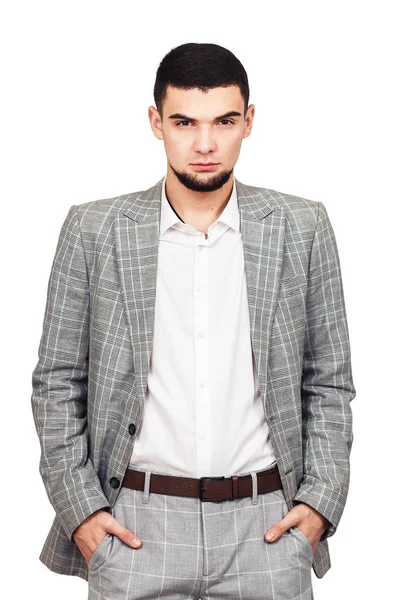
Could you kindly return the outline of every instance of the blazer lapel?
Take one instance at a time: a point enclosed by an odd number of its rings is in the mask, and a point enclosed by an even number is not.
[[[133,195],[131,203],[115,216],[114,225],[116,256],[127,323],[133,348],[136,392],[142,409],[146,392],[154,329],[155,307],[162,179],[146,191]],[[235,177],[240,216],[249,309],[252,344],[259,376],[260,390],[266,407],[267,369],[271,332],[277,302],[284,244],[285,222],[283,210],[275,205],[275,201],[266,191],[242,184]]]
[[[285,217],[284,210],[277,205],[273,197],[269,195],[268,190],[262,190],[242,184],[236,179],[238,202],[241,218],[241,228],[248,299],[252,345],[259,379],[261,396],[267,413],[267,371],[271,334],[277,304],[280,278],[282,267],[285,230]]]
[[[162,179],[156,185],[147,190],[136,195],[126,209],[116,214],[114,222],[115,244],[117,262],[123,300],[125,307],[126,318],[133,350],[136,392],[143,410],[146,391],[149,366],[153,338],[159,237],[159,227],[161,203]]]

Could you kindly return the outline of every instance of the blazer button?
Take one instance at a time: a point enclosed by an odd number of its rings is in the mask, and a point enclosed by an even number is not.
[[[115,489],[119,487],[120,483],[120,480],[118,478],[114,477],[112,477],[109,482],[110,482],[111,487],[115,488]]]
[[[136,431],[136,425],[133,423],[131,423],[128,428],[129,433],[130,435],[134,435]]]

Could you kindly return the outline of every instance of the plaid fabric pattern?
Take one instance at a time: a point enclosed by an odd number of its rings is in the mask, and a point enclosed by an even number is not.
[[[264,541],[264,532],[287,513],[287,505],[281,490],[258,495],[255,502],[249,497],[220,503],[202,502],[197,499],[150,493],[147,497],[144,491],[122,488],[113,509],[113,515],[124,526],[138,534],[143,543],[140,549],[130,548],[116,536],[108,533],[96,548],[88,564],[88,600],[103,600],[108,597],[117,600],[152,598],[212,599],[223,598],[234,600],[312,600],[311,566],[313,558],[313,550],[308,538],[295,526],[273,544]]]
[[[87,578],[87,566],[72,538],[73,531],[85,518],[98,509],[112,510],[132,451],[135,435],[141,424],[153,334],[162,179],[146,191],[71,206],[62,226],[50,274],[37,364],[32,372],[32,410],[41,448],[39,471],[56,514],[39,559],[53,571]],[[235,178],[241,222],[252,342],[266,416],[288,507],[292,508],[296,502],[306,502],[323,514],[332,524],[319,543],[312,565],[317,576],[322,577],[331,566],[327,538],[336,531],[345,505],[349,483],[349,457],[353,439],[350,401],[356,396],[352,377],[349,339],[338,251],[332,226],[323,203],[244,184]]]

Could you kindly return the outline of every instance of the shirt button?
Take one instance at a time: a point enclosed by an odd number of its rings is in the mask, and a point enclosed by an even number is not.
[[[206,438],[205,434],[200,434],[199,437],[199,439],[204,440]]]
[[[197,290],[195,291],[201,291],[202,287],[201,285],[197,285],[195,289]]]
[[[198,335],[198,337],[203,338],[204,338],[204,334],[205,336],[204,332],[200,332]]]
[[[200,385],[201,388],[204,388],[205,386],[205,382],[201,382]]]

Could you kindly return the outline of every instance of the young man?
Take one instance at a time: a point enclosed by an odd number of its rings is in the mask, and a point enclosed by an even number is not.
[[[184,44],[169,52],[158,67],[154,91],[156,107],[148,107],[152,133],[165,144],[167,174],[150,189],[113,198],[71,206],[62,227],[50,276],[39,356],[33,375],[32,409],[41,445],[40,472],[56,515],[39,559],[53,571],[87,579],[90,599],[189,598],[312,599],[311,566],[320,579],[331,566],[327,538],[336,532],[348,494],[352,423],[350,401],[355,397],[342,280],[335,236],[324,203],[240,183],[233,175],[243,139],[251,134],[255,105],[248,105],[249,89],[245,68],[231,52],[215,44]]]

